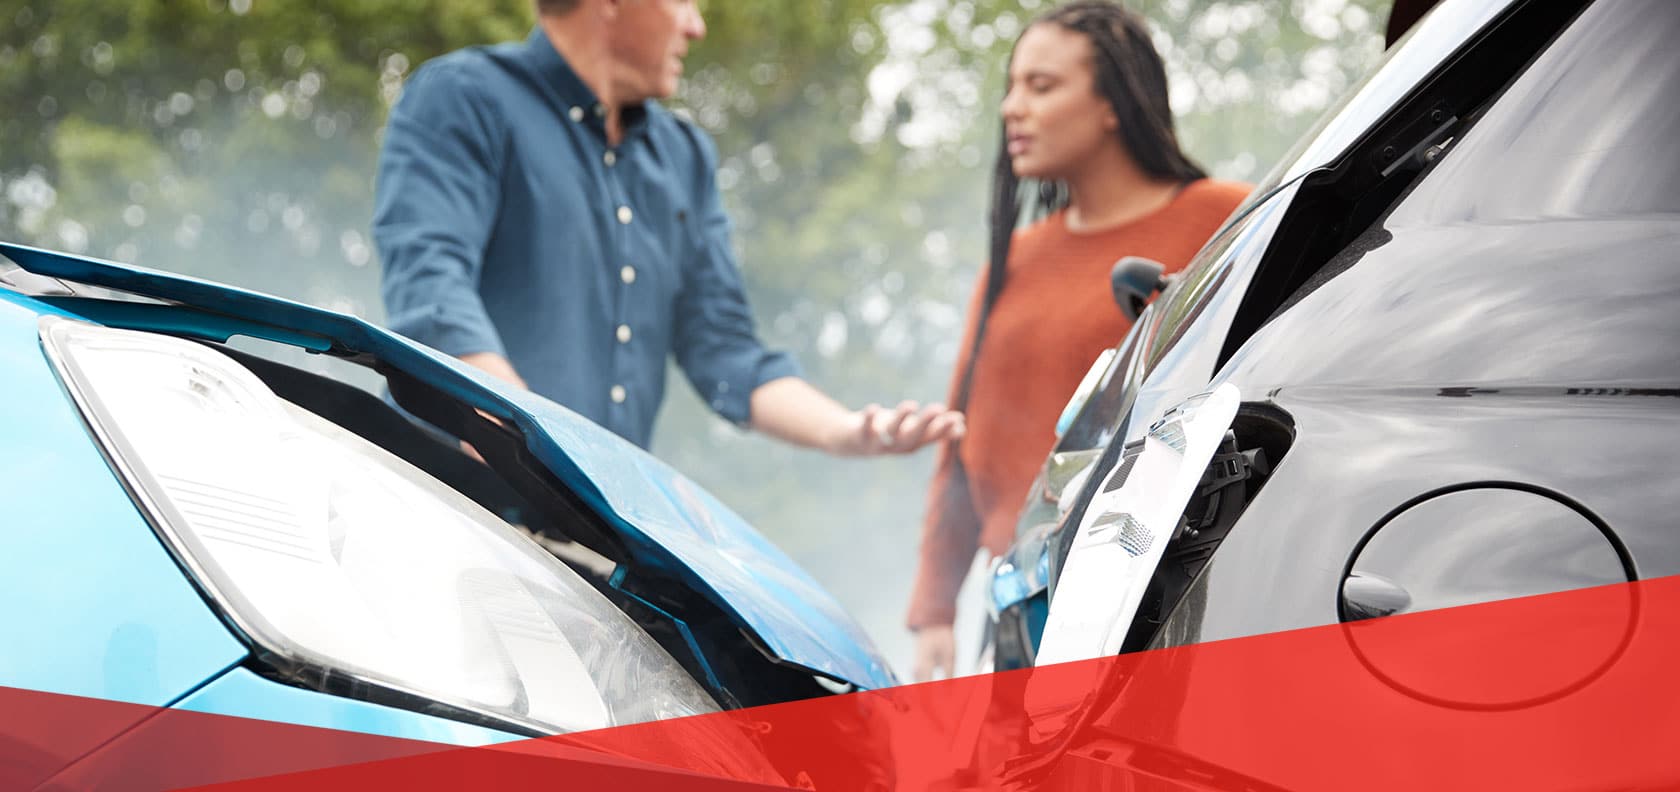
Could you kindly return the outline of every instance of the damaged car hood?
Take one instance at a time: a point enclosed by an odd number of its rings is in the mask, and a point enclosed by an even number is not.
[[[567,409],[534,394],[508,387],[456,360],[355,317],[200,279],[0,242],[0,253],[34,275],[94,286],[185,306],[229,318],[226,335],[252,335],[340,356],[369,355],[460,400],[519,426],[533,454],[613,528],[628,550],[628,565],[671,575],[721,610],[778,660],[858,688],[875,689],[898,684],[890,668],[859,625],[805,571],[708,492],[647,453]],[[193,324],[193,333],[204,336],[203,325]]]

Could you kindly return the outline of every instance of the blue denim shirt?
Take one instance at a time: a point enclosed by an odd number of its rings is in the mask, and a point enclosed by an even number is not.
[[[602,107],[539,29],[524,42],[462,50],[427,62],[410,78],[390,116],[379,161],[373,234],[384,268],[383,294],[390,328],[451,355],[490,351],[506,356],[532,389],[646,448],[665,387],[666,359],[672,355],[703,399],[725,419],[746,424],[752,390],[769,380],[798,374],[791,357],[765,348],[757,338],[714,177],[717,153],[706,134],[652,102],[624,109],[625,136],[618,147],[608,145]]]

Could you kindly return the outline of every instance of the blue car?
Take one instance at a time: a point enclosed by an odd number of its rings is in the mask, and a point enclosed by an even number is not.
[[[0,529],[0,686],[462,745],[477,745],[895,685],[893,673],[858,625],[806,573],[705,491],[631,445],[551,402],[488,379],[468,366],[355,318],[202,280],[10,244],[1,244],[0,369],[6,383],[0,430],[5,452]],[[0,782],[29,789],[67,770],[79,756],[26,755],[0,734]],[[297,363],[300,349],[382,383],[372,389]],[[411,417],[472,443],[485,462],[475,461]],[[120,739],[137,725],[114,720],[87,745]],[[750,754],[750,746],[718,745],[718,756]]]

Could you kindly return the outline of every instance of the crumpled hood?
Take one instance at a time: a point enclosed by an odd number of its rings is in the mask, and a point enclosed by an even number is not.
[[[240,319],[238,332],[251,333],[248,322],[265,326],[265,337],[319,351],[368,354],[471,405],[515,422],[526,434],[532,453],[615,528],[630,554],[632,564],[669,573],[718,606],[780,660],[861,688],[874,689],[898,684],[890,668],[859,625],[805,571],[709,493],[647,453],[567,409],[534,394],[513,389],[449,357],[352,316],[194,278],[0,242],[0,252],[28,272],[172,302]]]

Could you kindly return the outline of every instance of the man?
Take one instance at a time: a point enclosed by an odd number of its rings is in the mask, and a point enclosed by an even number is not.
[[[380,158],[373,232],[385,269],[384,296],[392,328],[499,377],[548,397],[646,448],[665,385],[665,360],[672,355],[710,407],[728,419],[791,443],[844,455],[904,452],[962,435],[962,416],[940,405],[848,410],[799,378],[790,357],[764,348],[756,337],[714,177],[716,154],[707,135],[654,102],[675,93],[689,43],[704,36],[705,25],[693,0],[537,0],[538,26],[524,43],[463,50],[428,62],[412,76],[391,115]]]

